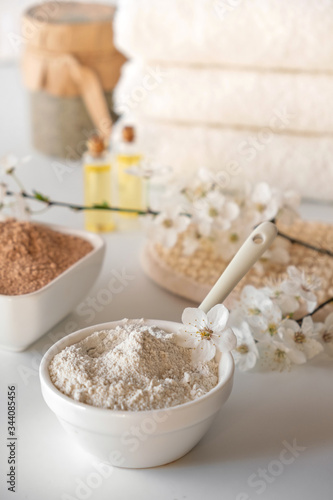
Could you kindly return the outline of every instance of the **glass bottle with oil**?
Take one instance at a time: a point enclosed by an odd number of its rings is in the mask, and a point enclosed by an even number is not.
[[[83,155],[84,183],[84,202],[86,206],[103,205],[111,206],[111,189],[112,187],[110,155],[106,148],[103,138],[95,134],[88,140],[87,145],[88,151]],[[98,209],[94,210],[85,210],[85,229],[94,232],[109,232],[115,229],[113,215],[111,211]]]
[[[118,198],[118,204],[119,208],[124,208],[138,210],[145,210],[147,205],[145,198],[146,196],[144,179],[139,175],[140,167],[140,162],[142,157],[138,151],[135,139],[135,130],[133,126],[124,126],[122,130],[121,140],[118,146],[116,156],[116,171]],[[136,218],[139,214],[133,213],[120,212],[120,218]]]

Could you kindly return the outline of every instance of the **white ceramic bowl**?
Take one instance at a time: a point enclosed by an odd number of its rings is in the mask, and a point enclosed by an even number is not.
[[[22,351],[38,339],[73,310],[84,298],[94,283],[100,271],[104,259],[105,246],[104,242],[100,236],[84,231],[71,229],[56,225],[45,225],[51,229],[63,233],[80,237],[90,242],[93,246],[93,250],[41,289],[31,293],[16,296],[0,295],[0,348],[15,351]]]
[[[231,354],[224,354],[219,362],[219,383],[210,392],[194,401],[163,410],[135,411],[118,411],[100,408],[77,402],[60,392],[53,384],[49,375],[48,366],[53,357],[64,348],[78,342],[94,332],[106,329],[112,329],[121,324],[121,320],[102,324],[80,330],[60,340],[45,353],[40,366],[40,377],[43,396],[48,406],[56,415],[64,428],[81,447],[99,460],[119,467],[142,468],[158,466],[177,460],[191,450],[205,434],[221,407],[229,397],[233,385],[234,362]],[[179,327],[179,323],[147,319],[146,324],[155,325],[169,333]]]

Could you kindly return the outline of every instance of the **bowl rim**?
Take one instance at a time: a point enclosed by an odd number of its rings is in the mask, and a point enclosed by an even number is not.
[[[0,300],[18,301],[28,297],[32,297],[42,293],[54,285],[68,274],[76,267],[84,263],[85,262],[99,251],[105,247],[105,242],[100,235],[81,229],[73,229],[65,226],[54,224],[45,223],[37,221],[33,221],[33,224],[35,224],[47,227],[55,231],[79,237],[89,242],[93,247],[93,249],[61,273],[48,283],[39,289],[29,293],[16,295],[10,295],[0,294]]]
[[[226,371],[222,380],[219,380],[216,386],[204,395],[191,401],[170,407],[148,410],[113,410],[106,408],[97,407],[76,401],[63,393],[55,386],[51,380],[48,367],[54,356],[66,347],[72,345],[95,332],[105,329],[110,329],[129,319],[122,319],[90,326],[76,331],[66,336],[59,340],[48,349],[42,358],[39,369],[39,376],[41,385],[46,387],[57,399],[61,403],[66,404],[75,409],[82,412],[102,415],[123,419],[131,417],[146,416],[162,412],[169,411],[173,412],[185,410],[195,406],[206,400],[216,393],[222,390],[233,377],[235,368],[234,360],[231,352],[223,353],[218,363],[224,358],[226,362]],[[154,325],[158,324],[167,326],[168,325],[181,325],[182,323],[166,320],[143,319],[148,324]],[[87,332],[86,336],[79,340],[74,340],[76,336],[80,336],[83,332]],[[138,321],[138,319],[134,318],[128,321]],[[61,344],[67,344],[60,348]]]

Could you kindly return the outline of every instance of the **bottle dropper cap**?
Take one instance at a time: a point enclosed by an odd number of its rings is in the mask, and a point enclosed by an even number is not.
[[[122,130],[122,138],[124,142],[130,143],[135,141],[135,130],[133,126],[127,125],[129,126],[124,126]]]
[[[103,138],[96,134],[94,134],[89,138],[87,142],[87,146],[89,153],[93,156],[99,156],[103,153],[105,149],[105,145],[104,140]]]

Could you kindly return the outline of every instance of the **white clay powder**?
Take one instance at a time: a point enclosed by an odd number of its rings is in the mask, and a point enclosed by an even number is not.
[[[165,332],[157,327],[144,325],[144,320],[124,320],[123,324],[112,330],[99,331],[79,342],[64,349],[52,359],[49,368],[51,380],[60,391],[73,399],[93,406],[117,410],[146,410],[167,408],[194,400],[211,390],[218,383],[218,365],[214,360],[194,367],[191,363],[191,350],[178,346],[174,342],[174,334]]]

